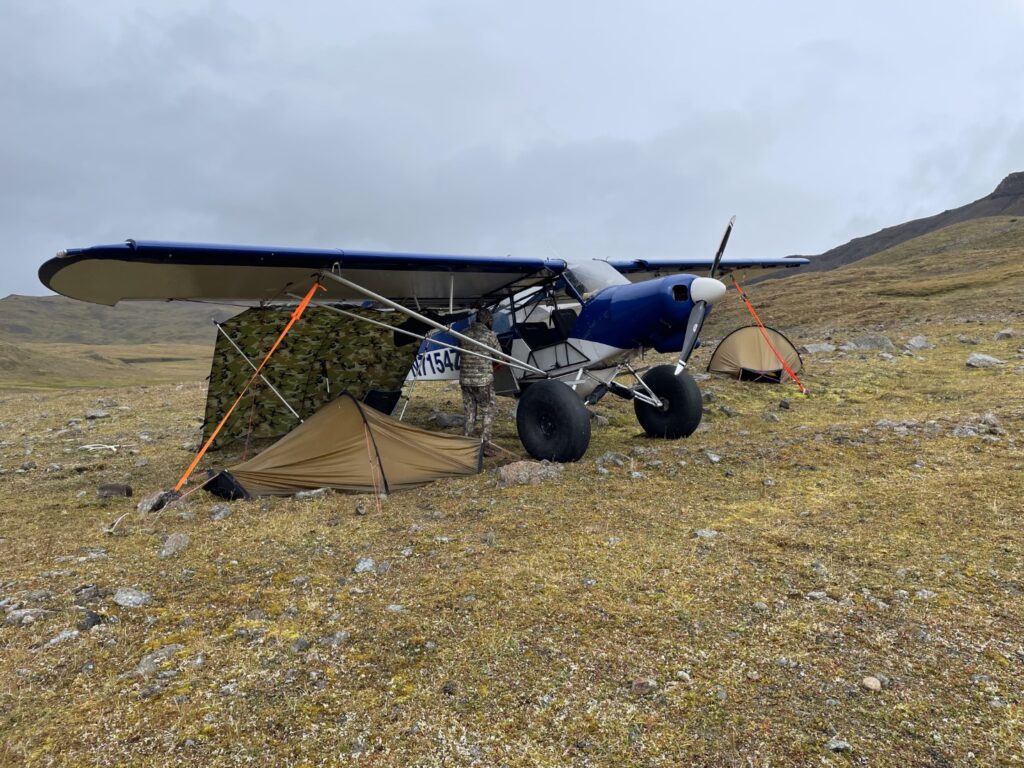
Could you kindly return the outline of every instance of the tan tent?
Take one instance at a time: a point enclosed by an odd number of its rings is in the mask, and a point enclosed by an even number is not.
[[[780,383],[784,373],[784,367],[772,350],[772,346],[795,374],[802,368],[802,361],[794,345],[780,332],[771,328],[764,328],[764,334],[759,326],[753,325],[737,329],[720,342],[712,357],[708,367],[709,372],[723,373],[744,380]]]
[[[267,495],[284,495],[324,487],[355,492],[390,492],[412,488],[444,477],[476,474],[481,470],[482,444],[479,439],[431,432],[401,422],[360,403],[350,395],[344,394],[319,410],[302,424],[255,457],[222,472],[207,485],[207,491],[230,498]]]

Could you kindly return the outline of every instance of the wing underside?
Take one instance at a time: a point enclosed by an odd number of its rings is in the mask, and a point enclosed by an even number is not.
[[[713,257],[692,258],[613,259],[607,259],[609,264],[635,282],[663,276],[684,273],[704,274],[712,267]],[[745,273],[749,270],[770,270],[786,268],[796,268],[808,263],[808,259],[799,257],[731,257],[726,257],[721,260],[717,271],[718,275],[736,272]]]
[[[557,259],[388,253],[331,249],[290,249],[135,241],[121,244],[69,250],[46,262],[40,269],[40,279],[49,289],[74,299],[109,305],[125,300],[202,300],[253,303],[288,299],[289,295],[305,292],[321,272],[332,272],[384,297],[412,306],[435,307],[463,307],[538,285],[563,271],[566,263]],[[331,280],[325,280],[326,293],[317,294],[320,301],[364,300],[366,295]]]

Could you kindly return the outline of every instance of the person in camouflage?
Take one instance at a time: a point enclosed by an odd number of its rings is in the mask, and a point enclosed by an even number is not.
[[[489,444],[491,439],[493,423],[496,415],[497,409],[493,378],[493,365],[491,361],[476,355],[462,354],[460,358],[460,382],[464,407],[465,423],[464,434],[469,437],[473,433],[478,416],[482,419],[481,437],[484,442],[485,453],[490,454]],[[491,312],[484,307],[477,312],[475,321],[463,334],[496,350],[500,348],[498,340],[492,329],[493,322]],[[464,341],[459,341],[462,349],[486,354],[485,350],[477,345]]]

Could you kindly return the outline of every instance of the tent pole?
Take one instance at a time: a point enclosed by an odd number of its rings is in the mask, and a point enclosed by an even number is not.
[[[239,346],[235,343],[224,329],[220,323],[214,322],[218,330],[237,352],[250,366],[255,371],[259,372],[259,377],[270,389],[301,424],[303,420],[295,410],[257,368],[250,358],[246,356]]]
[[[508,364],[513,364],[539,374],[546,378],[550,378],[547,372],[539,368],[525,364],[518,360],[477,340],[473,339],[406,307],[399,303],[382,296],[332,272],[325,272],[321,274],[370,298],[407,315],[434,328],[451,334],[460,340],[465,341],[485,350]]]

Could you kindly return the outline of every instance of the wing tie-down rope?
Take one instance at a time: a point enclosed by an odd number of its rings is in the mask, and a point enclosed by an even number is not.
[[[196,468],[218,434],[243,398],[249,388],[260,375],[263,369],[282,341],[294,325],[300,318],[313,298],[317,290],[327,290],[320,282],[315,282],[293,312],[289,321],[237,397],[201,448],[175,486],[175,491],[180,491]]]
[[[753,306],[737,280],[733,277],[733,282],[737,291],[756,323],[767,344],[775,356],[782,365],[788,374],[800,389],[802,394],[809,394],[807,389],[798,378],[795,373],[778,351],[772,342],[766,329]]]

